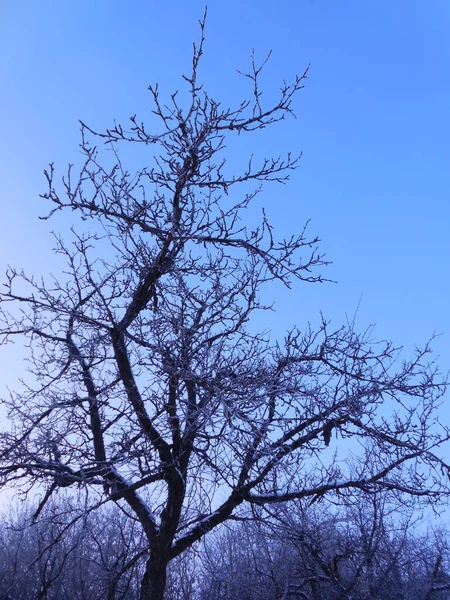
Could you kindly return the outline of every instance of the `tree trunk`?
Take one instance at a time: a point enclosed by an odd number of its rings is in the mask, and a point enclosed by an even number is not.
[[[146,566],[146,570],[142,580],[140,594],[140,600],[163,600],[167,581],[167,573],[168,559],[156,550],[151,552],[151,554]]]

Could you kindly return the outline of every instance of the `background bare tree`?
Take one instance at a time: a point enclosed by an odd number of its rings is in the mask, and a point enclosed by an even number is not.
[[[92,600],[109,599],[136,600],[139,596],[138,590],[143,568],[142,559],[145,555],[146,545],[136,523],[118,510],[103,510],[87,515],[73,502],[54,498],[43,511],[40,521],[31,523],[32,509],[23,506],[12,514],[4,514],[0,531],[0,598],[9,593],[16,600]]]
[[[294,598],[305,600],[432,600],[447,600],[450,596],[450,575],[448,530],[427,527],[423,519],[411,508],[388,501],[387,496],[353,494],[333,507],[321,504],[310,506],[301,501],[289,506],[278,506],[270,510],[265,520],[231,524],[225,529],[205,540],[200,560],[198,595],[201,600],[231,600],[237,598],[252,600],[266,600]]]
[[[445,388],[426,347],[408,361],[399,361],[400,351],[388,343],[375,343],[371,330],[359,335],[351,324],[333,331],[325,320],[317,330],[293,328],[282,341],[271,340],[269,334],[257,333],[249,320],[257,313],[268,309],[263,300],[264,287],[278,280],[288,288],[293,281],[321,282],[318,268],[326,264],[304,226],[290,238],[278,240],[264,211],[259,223],[253,222],[252,205],[264,182],[286,182],[299,157],[250,158],[239,173],[230,174],[224,156],[225,144],[272,126],[292,113],[292,102],[303,85],[307,72],[289,84],[283,82],[277,102],[264,106],[259,84],[261,68],[252,56],[252,68],[245,78],[251,84],[251,98],[228,109],[208,95],[198,80],[197,69],[203,50],[204,19],[200,43],[194,49],[191,74],[184,77],[188,90],[187,102],[174,93],[165,105],[157,86],[149,88],[154,102],[155,133],[133,115],[129,130],[117,123],[101,134],[81,124],[81,148],[85,160],[78,173],[72,165],[58,186],[53,165],[47,170],[49,215],[66,210],[82,222],[71,238],[56,237],[56,250],[66,262],[62,277],[41,281],[11,267],[1,297],[1,343],[22,335],[30,346],[30,376],[23,390],[4,400],[12,424],[0,440],[1,482],[28,491],[45,486],[45,494],[34,516],[38,518],[52,494],[60,488],[75,486],[89,489],[89,512],[109,500],[117,503],[143,527],[149,555],[140,593],[141,599],[163,599],[169,563],[209,532],[246,508],[306,498],[313,500],[353,487],[370,493],[381,488],[434,501],[448,491],[448,467],[437,450],[449,433],[438,424],[436,411]],[[146,166],[130,171],[118,151],[123,142],[145,150]],[[345,438],[353,438],[361,450],[346,462]],[[114,151],[103,158],[92,139]],[[148,159],[149,148],[155,148],[153,159]]]

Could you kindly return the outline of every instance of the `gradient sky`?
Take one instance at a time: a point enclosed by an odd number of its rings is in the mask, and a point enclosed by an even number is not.
[[[278,309],[269,325],[276,330],[317,321],[321,309],[336,327],[353,315],[361,297],[357,323],[361,329],[376,322],[376,335],[412,349],[415,343],[422,345],[434,331],[444,334],[435,343],[443,370],[450,368],[449,267],[450,231],[450,3],[446,0],[277,0],[210,0],[205,55],[200,74],[211,93],[225,104],[238,103],[248,90],[235,69],[246,70],[252,47],[262,59],[270,48],[274,51],[262,82],[268,101],[284,77],[288,80],[311,64],[309,81],[294,105],[299,118],[255,138],[260,152],[304,151],[301,166],[286,187],[268,186],[261,201],[283,235],[299,229],[309,218],[311,231],[322,238],[321,246],[333,264],[323,273],[338,284],[297,285],[290,294],[274,287],[272,295]],[[58,271],[48,230],[69,227],[71,214],[50,223],[36,220],[46,212],[46,203],[37,196],[46,189],[42,169],[53,160],[61,173],[66,163],[78,161],[79,119],[100,130],[135,113],[144,120],[151,107],[146,85],[159,81],[161,91],[171,93],[181,85],[180,75],[189,70],[192,41],[198,38],[197,20],[203,14],[204,2],[193,0],[142,1],[92,0],[0,0],[0,168],[1,172],[0,235],[0,271],[9,263],[39,274]],[[20,349],[0,352],[0,386],[3,390],[23,368]],[[241,150],[233,148],[232,163],[238,165],[252,150],[250,137]]]

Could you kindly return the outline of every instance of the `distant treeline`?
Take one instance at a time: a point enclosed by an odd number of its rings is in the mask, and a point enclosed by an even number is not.
[[[440,600],[450,599],[450,562],[449,531],[447,527],[431,527],[411,509],[390,503],[380,495],[367,498],[354,496],[335,506],[321,502],[278,507],[264,513],[248,515],[223,527],[171,564],[166,595],[167,600]],[[3,519],[0,531],[0,598],[19,600],[138,600],[140,583],[147,558],[146,546],[139,524],[125,515],[119,507],[108,507],[90,514],[72,500],[65,499],[47,506],[36,523],[32,521],[33,508],[16,505]]]

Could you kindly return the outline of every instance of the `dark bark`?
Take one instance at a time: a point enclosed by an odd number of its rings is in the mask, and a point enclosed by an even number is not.
[[[149,560],[147,561],[146,570],[142,580],[140,594],[140,600],[163,600],[166,587],[167,577],[168,558],[166,554],[158,549],[154,549],[151,553]]]

